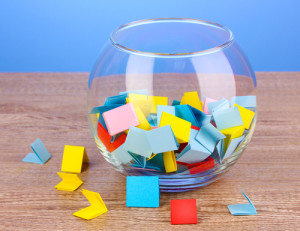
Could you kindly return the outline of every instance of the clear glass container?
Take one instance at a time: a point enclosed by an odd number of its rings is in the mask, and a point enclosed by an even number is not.
[[[133,160],[125,164],[120,162],[106,147],[98,135],[98,114],[90,114],[93,108],[104,105],[107,97],[118,95],[122,92],[135,91],[139,90],[146,91],[149,96],[161,96],[168,97],[168,105],[172,105],[173,100],[180,101],[185,92],[197,92],[201,102],[207,97],[217,100],[224,98],[229,101],[235,96],[256,96],[256,79],[247,59],[235,40],[231,31],[227,28],[218,24],[201,20],[178,18],[163,18],[137,21],[124,25],[113,31],[108,42],[103,47],[90,75],[88,86],[87,106],[89,123],[95,140],[102,156],[118,171],[125,175],[159,175],[160,183],[160,190],[166,192],[174,192],[187,191],[207,185],[215,181],[235,164],[247,146],[254,131],[257,115],[256,108],[251,108],[255,115],[249,129],[244,130],[244,138],[231,155],[221,162],[215,161],[214,167],[196,174],[191,174],[188,168],[179,164],[176,172],[166,173],[155,167],[138,167]]]

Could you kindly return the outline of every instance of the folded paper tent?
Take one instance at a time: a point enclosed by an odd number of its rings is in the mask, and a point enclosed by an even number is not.
[[[147,89],[128,92],[122,92],[118,95],[107,97],[103,106],[94,107],[89,114],[96,114],[98,122],[96,142],[104,146],[120,164],[129,165],[147,170],[170,173],[185,171],[191,174],[195,174],[212,169],[216,162],[220,164],[237,150],[245,138],[254,120],[256,104],[256,96],[238,96],[227,99],[223,98],[219,100],[206,97],[202,103],[197,92],[185,92],[181,100],[173,100],[172,104],[168,105],[168,97],[160,96],[147,96]]]

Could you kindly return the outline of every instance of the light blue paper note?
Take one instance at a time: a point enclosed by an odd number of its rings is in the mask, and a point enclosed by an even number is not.
[[[128,96],[130,94],[134,93],[135,94],[148,95],[148,90],[146,89],[142,89],[140,90],[134,90],[130,91],[120,92],[119,95],[124,95]]]
[[[224,135],[210,123],[201,127],[200,131],[197,134],[195,138],[198,142],[204,146],[208,151],[212,153],[213,152],[218,141],[227,137]]]
[[[173,100],[172,105],[173,106],[180,105],[180,101],[178,100]]]
[[[125,143],[123,145],[123,149],[132,153],[140,155],[148,158],[151,156],[152,152],[152,150],[146,134],[146,131],[142,129],[135,127],[131,126],[128,133]]]
[[[41,138],[37,138],[31,145],[31,147],[34,152],[35,153],[30,153],[21,161],[26,162],[43,164],[47,162],[51,157],[51,155],[46,148],[40,139]],[[40,162],[38,160],[39,158]]]
[[[157,105],[157,124],[161,123],[160,122],[160,120],[162,112],[166,112],[170,114],[175,116],[175,107],[173,106]]]
[[[198,123],[198,126],[201,127],[206,124],[210,123],[210,122],[212,118],[212,116],[210,115],[208,115],[201,111],[195,108],[190,106],[191,109]]]
[[[222,157],[222,161],[227,158],[231,156],[237,148],[242,141],[243,141],[245,136],[244,135],[242,136],[231,140],[231,141],[224,155],[224,157]]]
[[[178,150],[179,146],[179,145],[176,138],[175,138],[174,134],[170,125],[165,125],[167,126],[160,127],[146,132],[147,138],[149,142],[151,147],[152,153],[161,153],[176,150]]]
[[[238,104],[238,105],[249,109],[250,108],[256,108],[256,96],[250,95],[248,96],[240,96],[232,97],[231,100],[231,106],[233,107],[234,104]]]
[[[133,160],[133,158],[128,152],[124,150],[123,145],[125,144],[122,144],[122,145],[113,151],[112,154],[114,157],[122,163],[126,164],[132,160]]]
[[[129,207],[159,207],[159,199],[160,195],[159,188],[159,177],[157,176],[127,176],[126,197],[126,206]]]
[[[190,122],[194,126],[199,127],[199,124],[196,117],[191,108],[192,107],[186,104],[184,105],[179,105],[175,106],[175,108],[176,116]]]
[[[213,102],[208,103],[207,105],[209,112],[211,115],[215,112],[223,110],[230,108],[230,104],[228,100],[224,98],[221,99],[221,100]]]
[[[257,215],[257,213],[256,209],[254,205],[246,194],[242,191],[243,196],[248,200],[249,204],[238,204],[228,205],[228,208],[231,214],[234,215]]]
[[[180,154],[176,159],[178,161],[190,164],[192,164],[200,162],[207,158],[207,157],[211,155],[211,152],[210,152],[205,148],[197,141],[195,139],[196,134],[197,136],[198,130],[191,129],[190,138],[189,144],[184,148]]]
[[[117,95],[109,97],[107,97],[105,101],[104,106],[114,105],[115,104],[119,104],[123,105],[126,104],[126,97],[128,97],[124,94],[125,95]]]
[[[237,126],[243,125],[243,123],[238,107],[233,107],[235,108],[231,108],[219,111],[213,113],[213,117],[218,129],[221,130]]]

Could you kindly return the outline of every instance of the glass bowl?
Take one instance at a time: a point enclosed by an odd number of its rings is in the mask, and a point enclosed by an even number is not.
[[[89,77],[87,103],[89,124],[96,143],[102,156],[118,171],[125,175],[159,175],[160,190],[166,192],[176,192],[187,191],[207,185],[215,181],[235,164],[249,143],[254,131],[257,116],[256,107],[256,79],[247,59],[238,45],[229,29],[219,24],[200,20],[181,18],[164,18],[137,21],[122,26],[112,32],[110,39],[103,47]],[[155,154],[155,150],[164,150]],[[168,149],[173,145],[173,151]],[[164,141],[169,139],[171,143]]]

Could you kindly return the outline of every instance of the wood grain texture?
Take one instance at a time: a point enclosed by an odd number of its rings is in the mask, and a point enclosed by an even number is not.
[[[162,193],[159,208],[126,208],[125,203],[125,178],[117,172],[100,156],[89,129],[86,114],[86,94],[88,77],[88,73],[0,73],[0,150],[1,156],[0,167],[1,171],[0,192],[0,230],[165,230],[186,230],[190,229],[213,230],[300,230],[300,143],[299,139],[300,125],[300,73],[289,73],[257,73],[258,85],[258,120],[255,133],[249,146],[236,165],[220,180],[204,188],[184,193]],[[92,220],[86,221],[73,216],[72,213],[89,204],[80,191],[70,192],[58,191],[53,188],[60,180],[56,173],[60,169],[63,151],[65,144],[85,146],[91,162],[88,169],[79,175],[84,182],[82,188],[99,192],[104,200],[109,210],[106,214]],[[197,198],[198,225],[170,226],[170,199]],[[45,165],[24,163],[20,160],[30,151],[30,144],[39,136],[53,156]],[[226,205],[246,202],[239,191],[238,185],[242,186],[257,208],[258,216],[231,216]]]

